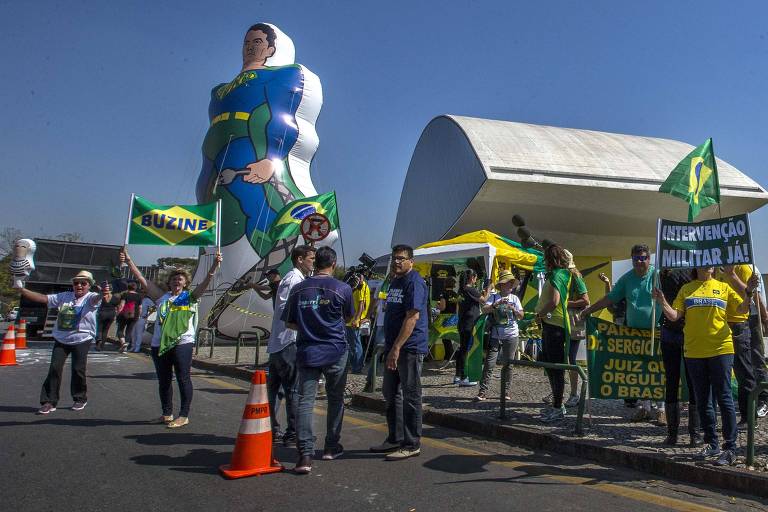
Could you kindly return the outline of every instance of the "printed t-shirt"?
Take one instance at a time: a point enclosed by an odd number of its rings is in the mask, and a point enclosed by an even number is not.
[[[727,313],[727,321],[730,323],[738,323],[747,321],[749,316],[749,312],[743,313],[737,313],[736,310],[738,305],[735,306],[729,303]],[[746,285],[752,274],[752,269],[750,265],[742,265],[734,265],[734,272],[739,279]],[[723,272],[717,271],[713,277],[718,280],[724,282],[728,282]]]
[[[194,343],[197,328],[198,316],[198,302],[193,299],[190,292],[185,291],[177,295],[171,295],[170,291],[156,301],[157,312],[156,316],[155,325],[151,342],[151,347],[160,347],[163,324],[167,321],[173,321],[172,315],[179,311],[188,310],[193,313],[186,323],[186,329],[179,332],[177,345]]]
[[[731,330],[727,323],[727,309],[733,305],[737,307],[743,302],[740,296],[726,283],[714,279],[710,279],[705,281],[695,280],[683,286],[674,301],[673,308],[685,313],[684,340],[684,356],[690,358],[705,358],[734,353]]]
[[[648,271],[642,276],[637,276],[634,270],[630,270],[620,277],[611,292],[607,295],[614,304],[622,299],[626,300],[625,326],[643,329],[650,329],[652,325],[651,315],[653,302],[652,297],[653,280],[655,268],[651,265]],[[655,307],[656,323],[660,320],[662,312],[660,307]]]
[[[502,339],[514,338],[518,336],[518,327],[516,318],[514,313],[523,309],[520,300],[514,293],[510,293],[504,296],[497,292],[493,292],[486,301],[486,305],[491,305],[500,300],[506,301],[493,309],[491,315],[493,328],[492,326],[491,338]]]
[[[353,316],[355,312],[352,299],[352,291],[350,286],[330,276],[320,275],[305,279],[293,288],[282,315],[282,321],[297,325],[298,331],[296,342],[297,348],[297,364],[306,367],[323,367],[335,364],[347,349],[345,320]]]
[[[354,312],[355,310],[355,316],[362,306],[362,312],[360,315],[361,320],[367,316],[370,305],[371,295],[369,286],[364,279],[363,279],[359,288],[354,289],[352,293]],[[352,328],[352,322],[350,321],[346,325]]]
[[[279,352],[292,343],[296,341],[296,331],[287,328],[284,321],[282,319],[286,304],[293,288],[300,283],[304,281],[305,277],[299,269],[293,267],[282,279],[278,287],[271,327],[271,332],[267,348],[267,353],[275,353]]]
[[[460,300],[459,295],[453,290],[444,290],[440,296],[440,298],[444,300],[446,305],[445,309],[440,313],[450,315],[457,314],[458,310],[458,304]]]
[[[472,328],[482,312],[480,310],[481,298],[481,292],[471,285],[465,285],[460,292],[460,301],[458,306],[459,328]]]
[[[385,319],[385,346],[388,351],[393,345],[399,334],[408,311],[415,310],[419,311],[419,317],[411,334],[401,348],[402,351],[417,353],[427,353],[428,349],[427,332],[427,289],[425,281],[414,269],[404,275],[396,278],[391,281],[386,300]]]
[[[54,339],[60,343],[68,345],[74,345],[84,343],[95,338],[97,327],[97,312],[101,302],[93,303],[94,297],[101,297],[96,292],[89,292],[76,300],[74,292],[69,291],[47,296],[49,308],[58,308],[59,312],[56,323],[52,332]]]
[[[138,310],[141,303],[141,296],[139,293],[132,291],[126,291],[121,296],[121,300],[125,301],[124,306],[119,315],[125,318],[138,318]]]

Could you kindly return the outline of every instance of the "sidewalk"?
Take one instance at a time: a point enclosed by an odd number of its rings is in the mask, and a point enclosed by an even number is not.
[[[422,378],[423,388],[424,422],[542,450],[595,460],[602,463],[621,465],[649,473],[701,485],[768,497],[768,419],[757,422],[755,467],[749,471],[745,466],[744,448],[739,455],[736,466],[721,468],[695,459],[694,455],[699,449],[687,447],[687,410],[683,410],[678,444],[675,448],[662,445],[667,429],[648,422],[636,423],[629,421],[636,409],[627,408],[621,400],[590,400],[584,419],[585,436],[574,436],[575,408],[571,409],[565,420],[557,424],[544,424],[537,420],[543,405],[541,398],[550,392],[543,370],[534,368],[512,367],[511,400],[507,402],[508,420],[498,420],[500,379],[492,379],[487,401],[474,402],[478,388],[453,386],[453,367],[439,371],[442,362],[426,362]],[[234,347],[216,347],[212,360],[202,346],[192,365],[249,380],[253,365],[254,350],[250,348],[250,356],[245,358],[241,348],[241,364],[233,364]],[[361,375],[349,375],[348,391],[353,390],[352,406],[381,411],[385,408],[380,391],[381,377],[377,379],[376,393],[362,393],[365,377]],[[746,431],[739,435],[742,448],[746,446]],[[265,353],[259,360],[266,364]]]

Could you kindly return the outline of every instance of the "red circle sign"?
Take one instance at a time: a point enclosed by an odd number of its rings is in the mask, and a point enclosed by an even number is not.
[[[326,238],[331,233],[331,227],[329,219],[325,215],[318,213],[313,213],[303,219],[300,225],[300,231],[305,240],[311,242],[317,242]]]

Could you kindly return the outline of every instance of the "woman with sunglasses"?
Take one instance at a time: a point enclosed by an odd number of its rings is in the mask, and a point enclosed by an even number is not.
[[[162,410],[161,422],[166,424],[168,428],[178,428],[187,425],[193,390],[190,372],[194,344],[198,321],[198,301],[207,288],[222,260],[221,252],[217,252],[205,279],[190,292],[187,287],[191,284],[191,278],[185,270],[174,270],[168,277],[166,285],[169,291],[166,292],[155,283],[147,280],[123,248],[120,254],[120,263],[127,263],[132,273],[151,299],[155,301],[157,313],[151,347],[151,352],[159,383],[159,392]],[[174,372],[178,383],[181,403],[178,417],[173,419],[173,400],[172,377]]]
[[[686,367],[691,380],[706,445],[698,455],[702,458],[718,457],[715,465],[733,465],[738,434],[735,409],[731,389],[731,376],[734,359],[734,348],[731,330],[727,322],[728,312],[748,313],[750,300],[746,299],[757,289],[757,276],[753,275],[745,286],[737,286],[735,290],[728,283],[713,279],[714,267],[695,268],[692,272],[693,281],[682,286],[672,304],[668,303],[662,290],[655,288],[653,292],[654,299],[662,306],[664,316],[673,323],[684,318],[684,354]],[[721,411],[724,445],[721,451],[717,437],[715,412],[710,399],[713,395]]]
[[[97,312],[102,300],[101,294],[90,289],[94,284],[93,274],[83,269],[72,280],[73,290],[56,294],[45,295],[24,288],[20,289],[21,296],[30,301],[46,304],[48,308],[58,308],[57,320],[53,330],[54,343],[48,375],[43,384],[40,397],[41,407],[37,414],[48,414],[55,411],[59,400],[59,393],[63,368],[68,355],[72,354],[71,371],[71,392],[74,403],[71,409],[78,411],[84,409],[87,403],[86,366],[88,353],[91,343],[96,338],[97,324]]]

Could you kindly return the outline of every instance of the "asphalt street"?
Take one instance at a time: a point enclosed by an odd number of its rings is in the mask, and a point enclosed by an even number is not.
[[[48,416],[37,416],[39,392],[49,363],[50,343],[30,342],[30,350],[17,352],[19,367],[0,367],[0,509],[12,511],[73,510],[301,510],[486,511],[505,510],[568,511],[625,510],[649,511],[766,510],[766,502],[657,479],[646,475],[548,453],[538,453],[501,443],[472,438],[454,431],[426,426],[421,457],[391,463],[367,450],[384,439],[385,423],[381,415],[348,409],[342,439],[347,452],[335,461],[316,460],[312,474],[304,477],[290,472],[296,459],[295,450],[279,448],[276,455],[288,468],[282,473],[229,481],[219,475],[218,466],[229,462],[247,392],[247,383],[212,374],[194,371],[195,393],[189,426],[173,431],[153,422],[160,414],[154,371],[150,358],[142,354],[91,353],[88,364],[89,400],[85,411],[72,411],[67,363],[58,410]],[[323,440],[324,402],[319,401],[316,413],[316,435]]]

